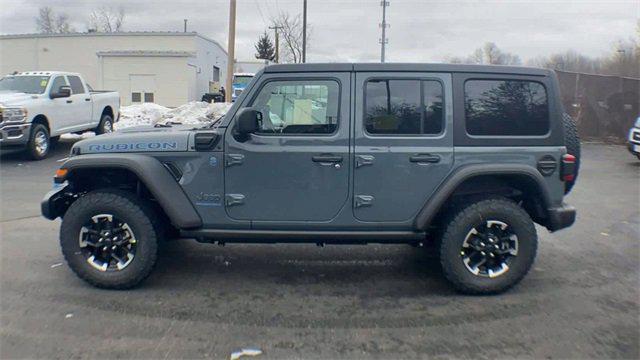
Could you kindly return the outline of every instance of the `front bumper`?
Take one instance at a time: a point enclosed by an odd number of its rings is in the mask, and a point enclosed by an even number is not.
[[[563,203],[561,206],[553,208],[548,209],[548,220],[546,226],[549,231],[555,231],[566,228],[574,224],[576,217],[576,210],[573,206]]]
[[[53,220],[65,213],[70,204],[73,197],[70,193],[68,188],[69,186],[67,182],[56,186],[46,194],[41,203],[41,212],[44,217],[50,220]]]
[[[28,143],[31,126],[31,123],[3,123],[0,127],[0,146],[4,148],[6,147],[19,146],[24,146]]]

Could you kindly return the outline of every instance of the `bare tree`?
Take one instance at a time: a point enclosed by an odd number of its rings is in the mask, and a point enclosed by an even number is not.
[[[125,14],[124,8],[121,7],[116,10],[110,7],[101,7],[91,12],[89,16],[88,25],[89,29],[98,32],[115,32],[122,31],[123,29]]]
[[[487,42],[482,47],[478,48],[470,55],[465,58],[459,57],[446,57],[445,60],[451,63],[476,64],[512,65],[518,65],[522,63],[519,56],[500,50],[494,42]]]
[[[36,25],[38,32],[43,33],[68,33],[74,31],[73,27],[69,24],[69,18],[67,14],[61,13],[56,15],[51,7],[46,6],[40,8],[38,17],[35,18]]]
[[[288,13],[282,12],[276,17],[271,19],[272,26],[278,27],[281,38],[284,45],[283,57],[288,62],[298,63],[302,62],[303,39],[302,28],[302,21],[300,15],[292,16]],[[307,24],[307,37],[306,42],[308,50],[310,41],[311,27]]]

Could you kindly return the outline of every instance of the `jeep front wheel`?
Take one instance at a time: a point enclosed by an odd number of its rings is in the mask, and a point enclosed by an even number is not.
[[[150,274],[156,262],[160,232],[150,207],[132,194],[116,190],[99,190],[88,194],[78,199],[71,205],[63,218],[60,235],[62,252],[70,268],[82,279],[95,286],[103,288],[124,289],[136,286]]]
[[[503,292],[519,282],[528,272],[534,262],[537,246],[537,235],[533,222],[525,210],[511,200],[500,198],[493,198],[479,201],[462,207],[450,217],[443,235],[440,246],[440,259],[444,275],[459,292],[470,294],[491,294]]]

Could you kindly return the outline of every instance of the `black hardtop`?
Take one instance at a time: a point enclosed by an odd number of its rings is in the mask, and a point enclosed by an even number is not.
[[[264,73],[290,73],[313,72],[423,72],[441,72],[446,73],[450,72],[467,73],[504,74],[530,75],[537,76],[548,76],[552,74],[552,70],[538,68],[517,66],[493,65],[477,65],[422,63],[307,63],[303,64],[276,64],[265,67]]]

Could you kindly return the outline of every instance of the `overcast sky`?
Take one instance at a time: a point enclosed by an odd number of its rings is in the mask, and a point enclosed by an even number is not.
[[[519,55],[525,60],[538,56],[573,49],[590,56],[599,56],[610,52],[616,41],[633,37],[640,14],[640,0],[578,0],[574,1],[542,0],[529,1],[391,0],[387,11],[388,33],[387,62],[437,62],[448,56],[465,56],[485,42],[493,40],[501,49]],[[72,24],[77,30],[86,31],[86,20],[91,10],[105,4],[114,8],[122,7],[126,10],[125,31],[182,31],[184,18],[189,19],[189,31],[196,31],[226,46],[228,22],[228,0],[121,1],[117,0],[0,0],[0,33],[7,34],[36,32],[34,19],[40,6],[47,6],[69,15]],[[307,59],[313,62],[354,61],[380,61],[380,29],[381,11],[380,0],[308,0],[308,21],[312,29]],[[292,14],[302,13],[302,0],[238,0],[236,58],[240,60],[253,59],[255,39],[268,27],[271,18],[283,10]]]

